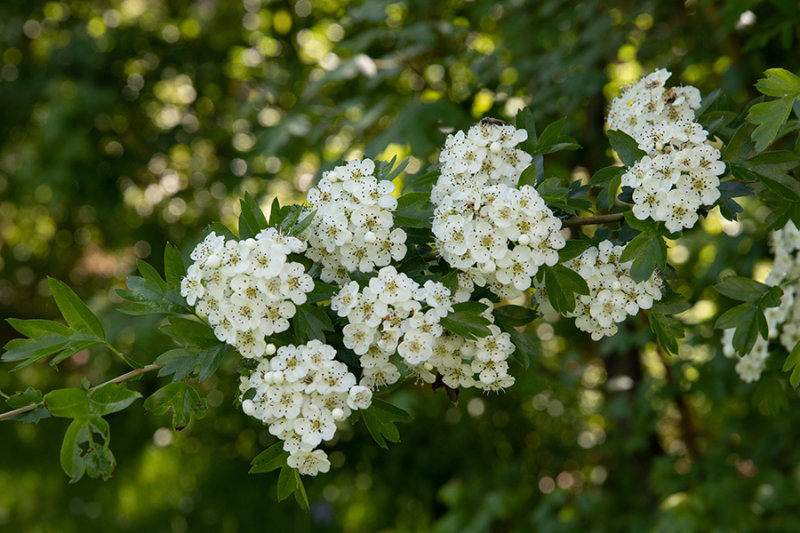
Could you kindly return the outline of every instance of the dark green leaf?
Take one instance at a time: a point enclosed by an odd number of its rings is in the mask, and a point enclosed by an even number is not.
[[[240,200],[241,211],[239,219],[239,235],[241,239],[252,238],[262,230],[268,228],[268,222],[263,212],[254,197],[246,192],[244,198]]]
[[[575,294],[589,294],[589,289],[585,280],[577,273],[562,265],[558,264],[553,266],[546,266],[542,267],[544,271],[545,286],[549,300],[554,309],[563,314],[571,312],[575,307]]]
[[[574,239],[566,241],[565,246],[558,251],[560,262],[564,262],[579,256],[592,245],[590,242],[581,240]]]
[[[294,470],[288,466],[283,466],[281,469],[278,480],[277,489],[277,493],[278,501],[282,501],[291,495],[296,490],[297,486],[296,480],[294,474]]]
[[[489,320],[479,315],[488,307],[478,302],[464,302],[453,306],[454,310],[445,317],[441,319],[441,326],[451,332],[469,339],[473,339],[486,336],[491,335],[491,331],[487,326],[491,324]]]
[[[179,316],[170,316],[168,324],[163,325],[160,329],[178,343],[186,347],[208,348],[219,344],[219,342],[210,326],[205,323],[195,319],[190,319]]]
[[[165,278],[168,286],[173,287],[179,290],[182,278],[186,275],[186,268],[180,252],[176,247],[169,243],[167,243],[164,253]]]
[[[667,249],[663,238],[658,234],[647,232],[638,235],[626,245],[624,250],[620,259],[621,262],[633,261],[630,271],[632,279],[637,283],[649,279],[653,272],[656,268],[663,269],[666,264]]]
[[[388,445],[386,441],[395,442],[400,442],[399,431],[395,424],[398,422],[408,422],[412,417],[405,411],[393,405],[374,398],[371,405],[368,409],[361,411],[362,417],[370,434],[379,446],[386,449]]]
[[[193,372],[197,364],[198,357],[196,352],[181,348],[177,348],[168,351],[160,355],[155,359],[155,363],[164,366],[159,371],[158,376],[162,377],[173,374],[173,381],[178,381],[183,379]]]
[[[394,213],[395,221],[395,226],[415,228],[423,228],[430,227],[433,214],[433,207],[430,201],[430,194],[425,192],[413,192],[402,195],[398,199],[398,206]]]
[[[638,147],[638,143],[629,135],[619,130],[608,130],[608,135],[612,148],[616,153],[619,158],[626,166],[630,167],[637,161],[647,154]]]
[[[102,325],[97,317],[66,284],[53,278],[48,277],[48,282],[50,290],[62,315],[70,327],[76,330],[91,332],[99,338],[105,341],[105,333]]]
[[[307,299],[307,303],[315,303],[330,300],[334,293],[338,292],[339,289],[337,285],[328,284],[315,279],[313,291],[306,293]]]
[[[332,322],[324,309],[312,304],[307,303],[297,307],[295,315],[292,321],[295,335],[298,341],[302,343],[315,339],[325,342],[325,331],[334,331]]]
[[[493,314],[497,321],[500,321],[512,327],[524,326],[534,320],[538,315],[535,311],[526,307],[515,305],[506,305],[494,308]]]
[[[173,428],[178,431],[184,428],[191,422],[192,418],[201,419],[206,415],[206,400],[201,398],[195,389],[183,382],[173,382],[159,389],[144,401],[144,409],[158,415],[163,415],[171,409],[173,411],[172,422]]]
[[[715,290],[721,294],[735,300],[754,303],[761,299],[762,295],[771,288],[769,286],[748,278],[736,276],[728,276],[714,286]]]
[[[272,471],[285,466],[289,453],[283,449],[283,441],[279,440],[269,448],[258,454],[251,462],[251,467],[248,473],[264,473]]]
[[[230,352],[231,347],[227,344],[218,342],[216,345],[201,351],[197,354],[196,365],[198,374],[197,379],[201,382],[211,376],[217,369],[226,355]]]

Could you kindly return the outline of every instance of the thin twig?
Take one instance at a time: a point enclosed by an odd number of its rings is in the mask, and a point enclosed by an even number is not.
[[[112,383],[118,384],[133,378],[141,374],[162,368],[162,365],[152,364],[144,367],[133,370],[114,378],[99,385],[94,386],[90,390],[95,390]],[[32,403],[28,405],[17,409],[0,414],[0,420],[2,420],[31,411],[37,408],[41,404]]]
[[[611,223],[620,221],[624,218],[624,214],[620,213],[613,214],[585,217],[574,217],[567,219],[562,222],[562,227],[570,227],[601,224]]]

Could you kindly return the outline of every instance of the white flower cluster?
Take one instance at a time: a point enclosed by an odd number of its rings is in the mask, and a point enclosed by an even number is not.
[[[663,222],[671,232],[693,227],[698,219],[697,211],[702,205],[711,206],[720,197],[718,176],[724,172],[725,165],[720,159],[720,152],[708,142],[707,133],[695,119],[694,110],[700,107],[701,99],[700,92],[693,86],[675,87],[665,91],[664,84],[671,74],[663,69],[659,69],[628,87],[612,102],[608,117],[608,128],[629,134],[647,154],[634,164],[622,177],[621,184],[633,188],[634,214],[640,221],[649,218]]]
[[[526,184],[517,190],[516,184],[521,172],[530,162],[530,156],[512,147],[528,137],[525,131],[482,121],[471,128],[466,136],[462,132],[449,136],[445,148],[440,155],[441,175],[432,194],[432,201],[436,207],[432,227],[439,253],[451,266],[469,274],[474,282],[482,286],[488,284],[491,291],[503,297],[514,297],[531,286],[531,279],[542,264],[553,265],[559,260],[557,251],[566,244],[560,232],[561,222],[546,205],[536,190]]]
[[[783,228],[770,233],[770,242],[774,256],[773,268],[763,283],[770,286],[780,285],[787,280],[795,280],[800,277],[800,232],[790,220]],[[765,315],[769,328],[769,339],[777,338],[787,351],[791,351],[800,340],[800,299],[795,298],[799,283],[795,282],[782,287],[783,295],[779,306],[765,309]],[[758,336],[752,350],[738,359],[735,369],[743,381],[753,382],[758,380],[766,365],[766,360],[769,355],[769,341]],[[722,341],[723,345],[723,354],[729,358],[737,355],[732,343],[734,329],[724,330]]]
[[[393,267],[384,267],[363,289],[354,281],[346,285],[331,299],[331,309],[350,322],[343,329],[343,343],[359,356],[363,374],[360,384],[373,389],[397,382],[402,375],[399,367],[391,360],[396,353],[412,373],[429,382],[435,381],[435,371],[441,374],[445,383],[453,388],[474,386],[488,390],[498,390],[513,384],[514,380],[508,373],[507,358],[515,349],[510,336],[491,325],[492,335],[475,341],[469,341],[445,331],[439,321],[453,310],[450,290],[438,282],[428,281],[422,286]],[[484,315],[491,318],[491,303],[487,300],[489,307]]]
[[[345,364],[334,359],[336,353],[334,348],[317,340],[313,340],[304,345],[289,345],[278,348],[276,355],[270,359],[264,358],[252,374],[241,377],[240,390],[243,396],[249,391],[254,391],[252,398],[243,400],[242,408],[245,413],[268,424],[270,433],[282,440],[284,449],[290,453],[286,463],[304,475],[315,475],[329,470],[330,463],[325,452],[317,448],[322,442],[332,439],[336,430],[336,422],[344,420],[350,416],[352,410],[369,408],[372,400],[372,393],[369,388],[357,385],[355,376],[349,372]]]
[[[395,185],[390,181],[378,181],[373,174],[375,166],[371,159],[351,160],[346,164],[324,173],[317,186],[308,190],[307,201],[317,213],[304,235],[309,247],[305,256],[322,264],[321,279],[326,282],[335,282],[341,285],[349,280],[347,273],[355,271],[370,272],[375,268],[388,265],[393,258],[396,262],[406,256],[406,233],[400,228],[392,230],[394,220],[392,213],[397,208],[397,200],[392,194]]]
[[[212,327],[218,339],[236,347],[244,357],[253,358],[263,356],[267,345],[265,337],[287,330],[296,310],[295,305],[301,305],[307,301],[306,293],[315,287],[312,278],[306,274],[302,263],[287,261],[287,254],[304,252],[305,244],[297,238],[282,235],[272,227],[261,231],[254,239],[228,240],[211,232],[192,252],[191,257],[194,261],[181,284],[181,294]]]
[[[617,333],[617,324],[634,315],[641,309],[650,309],[654,302],[662,298],[662,281],[655,271],[648,280],[636,283],[630,276],[631,261],[621,263],[620,258],[624,250],[624,246],[615,245],[610,241],[601,241],[598,247],[590,247],[579,256],[564,263],[564,265],[581,275],[586,281],[590,291],[588,295],[577,295],[575,309],[565,316],[576,318],[575,325],[581,330],[590,333],[593,341]],[[543,285],[537,283],[537,292],[533,295],[543,312],[553,312]]]
[[[531,163],[532,157],[515,146],[527,139],[526,131],[485,119],[470,128],[466,134],[462,131],[447,137],[445,145],[440,154],[440,176],[431,193],[431,201],[435,204],[440,203],[446,196],[464,188],[481,187],[500,184],[515,186],[521,174]]]

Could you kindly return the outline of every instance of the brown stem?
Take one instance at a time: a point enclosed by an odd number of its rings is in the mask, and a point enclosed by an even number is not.
[[[112,383],[118,384],[135,377],[141,374],[162,368],[162,365],[152,364],[144,367],[136,369],[116,377],[99,385],[94,386],[90,390],[95,390]],[[17,409],[0,414],[0,420],[2,420],[31,411],[37,408],[40,405],[36,403],[32,403],[28,405]]]
[[[567,219],[562,222],[562,227],[571,227],[589,225],[603,224],[617,222],[623,220],[625,214],[621,213],[616,214],[600,215],[596,216],[582,217],[574,217]]]

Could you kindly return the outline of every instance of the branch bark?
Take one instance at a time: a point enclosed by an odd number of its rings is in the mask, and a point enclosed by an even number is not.
[[[562,222],[562,227],[572,227],[588,225],[606,224],[620,221],[624,219],[624,214],[620,213],[615,214],[601,215],[596,216],[582,217],[574,217],[567,219]]]
[[[136,369],[116,377],[93,387],[89,390],[95,390],[112,383],[118,384],[145,373],[162,368],[162,365],[152,364],[144,367]],[[32,403],[28,405],[17,409],[0,414],[0,420],[2,420],[31,411],[37,408],[40,404]]]

